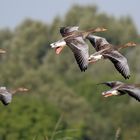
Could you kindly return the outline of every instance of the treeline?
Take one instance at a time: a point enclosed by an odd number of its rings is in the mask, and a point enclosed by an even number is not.
[[[101,92],[108,89],[105,87],[96,85],[96,84],[104,81],[117,80],[128,82],[139,82],[140,80],[139,72],[140,50],[139,46],[136,48],[132,48],[124,49],[122,53],[127,57],[131,70],[131,76],[130,80],[125,81],[119,73],[115,69],[109,61],[105,61],[104,63],[101,61],[94,65],[90,65],[87,71],[83,73],[81,73],[70,50],[67,46],[60,55],[55,55],[54,50],[51,49],[49,44],[61,38],[59,31],[59,27],[64,26],[70,26],[77,25],[82,30],[100,26],[106,27],[108,30],[107,32],[95,34],[103,36],[110,42],[113,44],[124,44],[130,41],[139,42],[139,35],[131,17],[122,17],[118,18],[99,12],[96,6],[76,6],[78,5],[72,7],[64,17],[56,17],[52,23],[48,24],[37,21],[31,19],[27,19],[13,30],[5,29],[0,29],[0,47],[5,49],[7,53],[0,56],[0,86],[6,86],[10,88],[21,86],[23,86],[30,89],[29,93],[23,95],[21,94],[15,96],[12,103],[6,107],[0,104],[0,140],[29,140],[33,139],[42,140],[47,136],[49,140],[68,139],[91,140],[113,140],[115,137],[115,133],[118,128],[121,128],[120,136],[120,140],[139,140],[140,127],[139,122],[140,115],[139,108],[139,103],[132,98],[125,96],[119,97],[103,98]],[[58,126],[56,125],[61,116],[61,120]],[[91,46],[90,53],[94,50]],[[54,129],[57,126],[57,130]]]

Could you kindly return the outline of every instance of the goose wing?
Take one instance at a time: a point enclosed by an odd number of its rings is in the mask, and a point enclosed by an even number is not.
[[[121,88],[117,90],[122,91],[128,93],[128,95],[134,98],[138,101],[140,102],[140,88],[134,86],[134,85],[131,85],[127,86],[119,87]]]
[[[89,55],[88,50],[88,46],[84,40],[82,36],[75,37],[73,35],[72,37],[65,39],[67,45],[69,46],[73,53],[79,67],[81,71],[85,71],[87,69],[88,65],[88,59]],[[60,32],[63,37],[69,35],[71,32],[78,31],[78,27],[76,26],[69,27],[68,25],[68,27],[64,27],[60,28]]]
[[[78,65],[79,65],[79,67],[81,71],[85,71],[87,69],[88,65],[89,51],[88,53],[89,49],[88,46],[85,42],[82,37],[76,37],[76,38],[68,40],[67,42],[66,40],[67,45],[69,46],[73,53]]]
[[[109,46],[111,46],[105,38],[97,36],[90,34],[85,38],[88,39],[97,52],[102,50]]]
[[[12,94],[9,93],[9,92],[5,92],[0,94],[0,98],[1,102],[5,105],[9,105],[7,104],[11,103],[12,99]]]
[[[129,79],[130,75],[130,72],[127,60],[124,56],[117,51],[111,51],[103,54],[104,57],[109,59],[114,65],[115,67],[119,72],[120,74],[121,72],[121,74],[125,79]]]

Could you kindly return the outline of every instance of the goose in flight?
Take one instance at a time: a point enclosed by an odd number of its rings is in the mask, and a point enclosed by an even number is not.
[[[136,99],[136,100],[140,102],[140,84],[128,84],[118,81],[111,81],[109,82],[105,82],[100,84],[104,84],[110,87],[112,89],[107,91],[106,91],[101,94],[105,97],[113,96],[113,95],[115,96],[127,94],[132,97]]]
[[[12,99],[12,95],[18,92],[26,92],[29,90],[26,88],[21,88],[21,87],[13,90],[9,90],[5,87],[0,87],[0,101],[5,105],[9,105],[7,104],[11,103]]]
[[[125,79],[129,79],[130,75],[130,72],[127,60],[119,51],[120,49],[125,48],[131,46],[136,46],[136,44],[132,42],[130,42],[124,45],[117,46],[111,45],[113,44],[108,43],[106,39],[98,36],[90,35],[88,36],[87,37],[87,38],[91,43],[97,52],[96,52],[93,54],[89,56],[89,63],[94,63],[99,60],[103,58],[105,59],[109,59],[114,65],[115,67],[118,71]]]
[[[81,71],[85,71],[87,69],[88,65],[89,51],[88,53],[89,49],[87,43],[85,42],[85,38],[90,34],[96,32],[106,31],[106,29],[101,27],[95,28],[96,29],[92,29],[85,31],[79,31],[78,28],[80,27],[75,26],[69,27],[69,26],[67,27],[62,27],[60,28],[60,32],[63,38],[60,40],[56,42],[51,44],[52,48],[55,48],[56,49],[56,53],[59,54],[63,48],[63,47],[67,45],[72,51]]]

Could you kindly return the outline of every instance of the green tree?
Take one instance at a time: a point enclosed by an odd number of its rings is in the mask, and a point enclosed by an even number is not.
[[[101,26],[107,27],[108,31],[106,32],[96,34],[107,38],[108,41],[113,44],[124,44],[130,41],[139,42],[139,35],[131,17],[122,17],[118,18],[99,12],[97,6],[82,6],[74,5],[67,13],[64,18],[56,17],[50,25],[35,20],[27,19],[12,31],[5,29],[0,30],[0,47],[6,49],[7,53],[1,56],[0,64],[1,66],[0,73],[0,82],[1,86],[6,86],[10,88],[15,88],[19,86],[23,86],[29,88],[29,93],[22,95],[15,95],[11,104],[6,107],[1,104],[0,127],[0,139],[5,140],[9,140],[24,139],[28,140],[33,138],[42,139],[46,136],[51,139],[54,128],[60,116],[63,115],[60,125],[57,129],[59,133],[52,138],[57,139],[69,137],[74,139],[93,140],[110,140],[115,139],[115,133],[118,128],[121,128],[121,139],[131,140],[132,139],[139,140],[139,132],[140,128],[138,122],[140,117],[139,108],[139,104],[133,99],[128,96],[116,97],[104,99],[100,93],[108,89],[106,86],[97,86],[97,83],[113,80],[118,80],[126,82],[109,61],[101,61],[94,65],[89,65],[88,70],[85,72],[81,73],[76,63],[73,55],[70,49],[66,46],[60,55],[56,55],[53,49],[51,49],[49,44],[56,41],[62,37],[59,33],[59,28],[62,26],[80,26],[80,30],[84,30]],[[139,55],[140,47],[135,48],[125,49],[122,53],[129,59],[132,76],[128,82],[133,82],[139,79]],[[89,42],[87,41],[90,47],[90,53],[94,51]],[[70,132],[69,130],[77,130]]]

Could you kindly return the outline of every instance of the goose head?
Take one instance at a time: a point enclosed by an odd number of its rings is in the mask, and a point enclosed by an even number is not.
[[[102,27],[98,27],[93,31],[98,32],[103,32],[107,30],[106,28]]]
[[[25,92],[29,91],[29,89],[22,87],[20,87],[16,89],[11,91],[12,94],[14,94],[18,92]]]
[[[15,90],[21,92],[25,92],[29,91],[29,89],[21,87],[20,87]]]
[[[124,45],[127,47],[135,47],[136,45],[136,43],[132,42],[128,42],[128,43]]]

